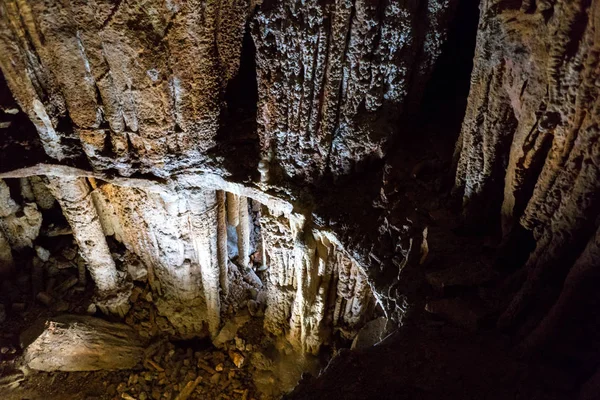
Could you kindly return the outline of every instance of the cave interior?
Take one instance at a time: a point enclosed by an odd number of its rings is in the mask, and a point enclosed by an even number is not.
[[[600,0],[256,0],[200,1],[118,0],[66,1],[0,0],[0,396],[7,399],[245,400],[362,399],[581,399],[600,399],[600,74]]]

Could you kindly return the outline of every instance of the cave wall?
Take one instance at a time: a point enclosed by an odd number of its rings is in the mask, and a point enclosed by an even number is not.
[[[284,176],[310,182],[328,173],[336,176],[349,174],[364,162],[383,157],[388,143],[398,131],[399,118],[406,109],[413,112],[446,36],[446,29],[457,2],[444,0],[406,2],[358,1],[305,2],[292,0],[273,3],[260,9],[252,25],[256,51],[259,98],[257,117],[263,159],[270,162],[272,170]]]
[[[151,171],[159,175],[179,166],[178,162],[201,161],[207,150],[215,145],[222,99],[227,82],[236,74],[239,64],[242,37],[249,8],[248,1],[149,2],[101,1],[52,2],[3,1],[0,5],[0,67],[15,98],[36,127],[47,154],[57,160],[80,158],[84,153],[94,168],[113,168],[123,175]]]
[[[456,149],[456,193],[462,199],[465,222],[468,226],[500,224],[508,251],[527,251],[527,236],[533,239],[534,249],[529,255],[523,269],[519,270],[521,284],[499,321],[500,327],[517,331],[527,350],[539,350],[549,346],[590,366],[595,355],[583,350],[596,341],[592,336],[598,321],[589,314],[599,299],[589,288],[597,283],[600,260],[597,255],[597,232],[600,213],[599,147],[600,97],[600,3],[594,0],[564,1],[482,1],[470,95],[466,115]],[[520,265],[504,265],[513,270]]]
[[[18,105],[34,125],[46,154],[13,167],[11,162],[0,165],[4,178],[46,176],[72,227],[89,270],[115,277],[102,291],[114,293],[118,275],[106,247],[100,239],[99,221],[105,235],[113,236],[146,265],[148,277],[165,310],[177,310],[170,321],[185,333],[203,332],[205,323],[213,336],[219,324],[220,294],[227,292],[227,263],[223,256],[222,213],[224,192],[255,199],[278,215],[304,220],[294,234],[294,261],[274,266],[296,278],[290,298],[300,298],[287,314],[295,328],[286,333],[306,350],[315,353],[323,325],[335,319],[349,338],[373,307],[370,287],[364,275],[373,256],[382,265],[405,266],[413,242],[408,228],[390,233],[393,242],[378,243],[379,229],[374,222],[349,253],[345,243],[366,229],[360,225],[362,219],[385,220],[385,215],[371,209],[372,216],[354,215],[350,209],[373,200],[365,196],[351,205],[329,193],[327,209],[316,211],[324,197],[303,185],[314,182],[319,189],[322,178],[352,174],[371,160],[383,158],[388,145],[401,130],[400,120],[416,110],[426,81],[446,39],[446,30],[457,2],[450,0],[432,0],[403,3],[372,1],[301,2],[293,0],[254,2],[245,1],[153,2],[79,2],[6,0],[0,3],[0,69]],[[256,127],[241,120],[248,116],[228,107],[247,103],[230,97],[256,97]],[[233,82],[241,64],[257,69],[239,76],[257,78],[256,95],[250,84]],[[241,154],[236,146],[257,140],[256,154]],[[319,220],[319,229],[341,239],[336,244],[314,232],[313,219]],[[79,187],[77,202],[63,192]],[[322,311],[303,320],[316,302]],[[241,244],[249,242],[245,230],[236,232]],[[241,245],[242,268],[250,256]],[[393,254],[399,243],[411,243],[398,254]],[[409,227],[413,223],[398,216],[399,225]],[[397,303],[385,288],[387,303]],[[338,304],[335,318],[327,307]],[[386,247],[383,255],[372,247]],[[344,202],[341,211],[331,205]],[[242,57],[255,57],[255,65]],[[393,281],[380,279],[387,288]]]

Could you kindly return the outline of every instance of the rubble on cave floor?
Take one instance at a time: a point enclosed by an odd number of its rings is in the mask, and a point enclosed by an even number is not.
[[[0,392],[4,398],[34,398],[44,392],[46,399],[186,399],[262,399],[279,398],[283,392],[293,388],[303,372],[311,368],[314,374],[319,364],[317,358],[301,356],[285,341],[279,341],[264,333],[263,326],[265,295],[255,283],[231,264],[230,271],[231,290],[224,304],[223,319],[227,321],[212,342],[207,338],[176,341],[176,331],[165,317],[158,314],[152,293],[144,273],[137,274],[129,301],[129,311],[123,319],[103,315],[93,304],[89,279],[77,266],[83,262],[77,254],[77,247],[70,236],[64,236],[30,254],[31,258],[15,276],[2,282],[2,304],[8,304],[1,315],[3,328],[0,338]],[[123,322],[145,345],[143,361],[131,370],[109,371],[65,372],[70,368],[95,368],[84,365],[85,361],[64,357],[53,364],[58,371],[36,371],[20,364],[24,350],[22,332],[36,321],[63,321],[71,315],[74,323],[70,334],[82,338],[86,336],[80,331],[82,318],[90,318],[106,325],[106,335],[110,330],[109,320]],[[137,263],[133,254],[113,246],[113,257],[121,270]],[[69,342],[67,347],[57,343],[57,349],[36,348],[44,358],[53,357],[52,351],[67,351],[75,346],[83,346],[84,353],[86,344]],[[105,351],[121,351],[107,344]],[[50,326],[59,335],[67,332]],[[94,345],[98,349],[97,336]],[[36,275],[35,270],[44,271]],[[77,365],[64,365],[69,362]]]

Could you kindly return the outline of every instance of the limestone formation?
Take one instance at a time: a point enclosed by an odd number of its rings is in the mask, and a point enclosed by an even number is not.
[[[1,3],[0,46],[3,56],[0,64],[12,93],[35,124],[47,154],[58,160],[85,154],[96,168],[114,166],[125,175],[135,172],[134,164],[140,160],[142,169],[162,168],[164,162],[175,157],[196,159],[214,145],[221,105],[217,98],[238,69],[242,35],[249,5],[245,0],[226,2],[210,2],[205,5],[156,2],[150,3],[47,3],[7,1]]]
[[[238,206],[239,212],[238,223],[236,227],[238,242],[238,257],[240,266],[245,269],[249,266],[250,262],[250,222],[248,208],[248,198],[241,196],[238,199]]]
[[[42,222],[42,216],[36,203],[26,203],[22,206],[16,203],[11,196],[10,190],[4,181],[0,180],[0,229],[3,233],[4,240],[8,241],[11,247],[16,250],[21,250],[28,247],[32,249],[34,240],[38,237]]]
[[[301,216],[294,215],[288,216],[273,214],[265,210],[261,222],[264,232],[265,249],[269,264],[267,293],[268,297],[265,315],[265,329],[277,335],[285,334],[297,349],[317,355],[321,345],[328,342],[334,330],[339,330],[342,335],[353,337],[371,315],[374,299],[365,274],[359,265],[341,249],[332,242],[325,233],[307,229]]]
[[[259,97],[258,112],[259,132],[264,158],[269,159],[268,153],[272,151],[274,164],[289,176],[315,180],[330,170],[335,175],[348,174],[362,162],[384,156],[387,142],[396,134],[395,125],[402,110],[414,108],[445,38],[446,24],[456,5],[454,1],[431,1],[421,5],[417,2],[403,3],[359,0],[353,1],[340,0],[327,3],[284,0],[260,9],[253,24],[253,35],[257,50]]]
[[[94,313],[98,310],[137,327],[143,337],[174,339],[209,338],[222,352],[209,367],[198,358],[185,374],[161,351],[143,366],[159,371],[161,359],[176,372],[162,380],[180,380],[179,398],[192,397],[205,382],[186,373],[201,368],[215,387],[223,378],[225,357],[234,372],[258,363],[256,381],[294,385],[277,374],[278,364],[297,356],[295,371],[299,377],[314,356],[330,355],[354,340],[355,348],[375,345],[405,321],[447,323],[475,332],[483,325],[507,330],[527,352],[554,350],[557,357],[580,363],[586,379],[597,369],[599,319],[583,312],[597,308],[600,272],[600,0],[481,0],[474,61],[465,115],[451,165],[451,135],[444,123],[453,106],[440,112],[439,99],[461,105],[460,95],[438,93],[439,88],[461,83],[450,53],[440,59],[443,49],[461,38],[462,20],[451,21],[467,1],[450,0],[386,1],[381,0],[73,1],[0,0],[0,89],[11,89],[0,96],[0,275],[8,277],[0,300],[7,303],[7,319],[31,311],[14,293],[26,293],[48,312]],[[50,321],[24,353],[28,367],[44,370],[84,370],[133,367],[141,360],[140,343],[128,329],[89,318],[59,317]],[[268,360],[236,335],[246,330],[274,348],[282,360]],[[460,227],[448,221],[451,207],[446,172],[461,215]],[[462,247],[457,234],[467,235],[480,253]],[[87,301],[75,305],[59,298],[67,292]],[[226,390],[247,399],[249,392],[233,387]],[[111,365],[107,348],[123,356]],[[86,269],[93,280],[86,287]]]
[[[550,337],[563,335],[558,327],[572,324],[565,311],[576,303],[583,308],[596,302],[597,296],[574,297],[574,287],[579,287],[586,275],[590,285],[600,261],[595,254],[594,243],[600,212],[600,154],[599,150],[600,90],[597,79],[600,74],[600,2],[594,1],[513,2],[500,0],[482,2],[474,66],[466,115],[456,149],[457,164],[456,191],[463,201],[466,223],[471,226],[500,217],[506,244],[511,243],[511,237],[532,237],[534,248],[524,266],[525,279],[499,321],[501,327],[520,330],[520,334],[532,333],[525,343],[529,350],[548,344]],[[585,346],[586,341],[570,337],[574,346]]]
[[[72,229],[82,257],[85,261],[89,271],[99,291],[108,293],[119,290],[123,279],[122,273],[117,270],[109,249],[95,208],[91,198],[89,185],[84,178],[66,179],[51,178],[49,180],[49,187],[57,199]]]
[[[145,343],[139,338],[131,328],[124,324],[110,323],[100,319],[86,316],[76,316],[66,315],[47,320],[39,320],[21,336],[22,345],[25,350],[23,361],[26,366],[34,370],[47,371],[85,371],[127,369],[133,368],[143,360]]]

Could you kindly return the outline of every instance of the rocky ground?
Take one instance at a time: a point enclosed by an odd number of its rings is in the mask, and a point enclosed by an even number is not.
[[[304,357],[298,364],[290,347],[273,341],[263,330],[264,301],[260,291],[256,289],[257,284],[238,271],[233,263],[230,267],[230,279],[236,283],[226,302],[225,313],[228,320],[212,343],[209,339],[170,341],[166,337],[177,338],[167,319],[158,315],[143,271],[132,275],[135,279],[130,301],[130,310],[123,320],[148,344],[143,363],[137,369],[124,371],[62,372],[39,372],[20,368],[20,357],[23,353],[19,335],[37,319],[47,319],[59,314],[90,315],[111,320],[118,319],[103,316],[92,303],[93,286],[84,269],[81,274],[78,265],[84,265],[77,253],[77,247],[68,232],[62,232],[66,234],[47,241],[47,248],[38,247],[30,260],[19,260],[24,267],[11,279],[6,279],[2,282],[0,323],[2,327],[0,338],[0,392],[3,398],[18,399],[156,399],[266,399],[278,397],[285,388],[291,389],[308,366]],[[137,264],[129,252],[114,247],[113,257],[122,268]],[[281,368],[286,363],[293,368]]]

